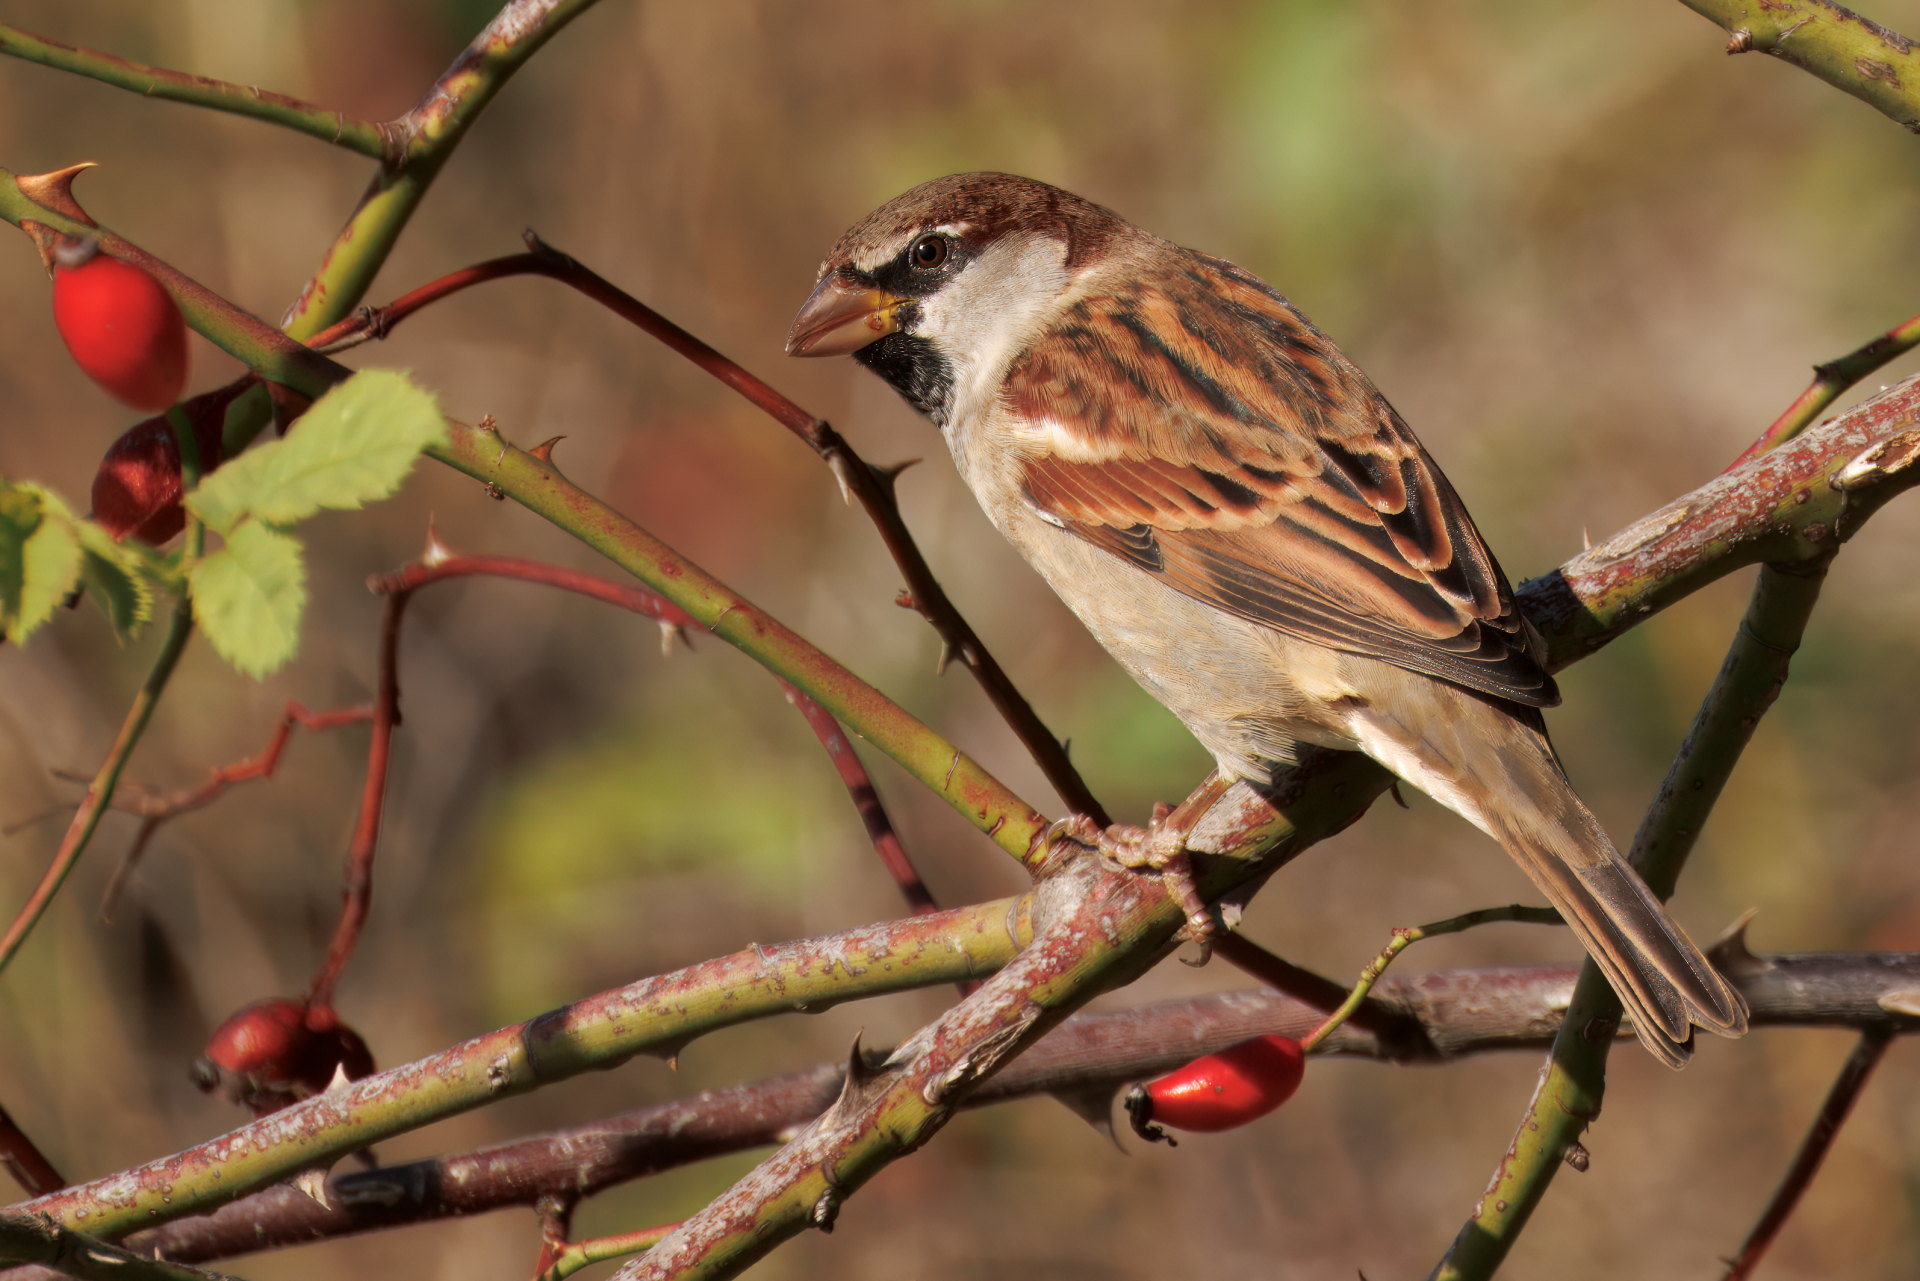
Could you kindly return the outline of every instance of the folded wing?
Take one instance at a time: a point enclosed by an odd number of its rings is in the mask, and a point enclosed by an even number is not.
[[[1287,634],[1379,659],[1522,704],[1547,707],[1559,698],[1505,578],[1445,477],[1371,382],[1279,295],[1229,263],[1186,257],[1150,289],[1135,281],[1076,303],[1065,323],[1016,361],[1006,389],[1014,407],[1033,428],[1022,443],[1025,496],[1037,510],[1069,531],[1155,574],[1186,594]]]

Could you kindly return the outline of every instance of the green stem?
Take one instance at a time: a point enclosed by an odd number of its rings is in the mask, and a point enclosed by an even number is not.
[[[679,1225],[674,1224],[564,1244],[557,1249],[550,1265],[538,1274],[534,1281],[563,1281],[588,1265],[637,1254],[649,1249]]]
[[[1346,997],[1315,1030],[1301,1041],[1302,1050],[1310,1054],[1357,1012],[1392,962],[1412,944],[1430,938],[1456,933],[1490,922],[1519,922],[1554,925],[1564,923],[1553,909],[1514,904],[1477,910],[1421,926],[1396,928],[1390,941],[1364,969]]]
[[[1031,894],[794,943],[747,947],[739,952],[601,994],[459,1044],[432,1056],[299,1103],[179,1154],[98,1181],[62,1189],[18,1208],[107,1239],[215,1207],[308,1168],[325,1165],[402,1132],[587,1072],[612,1068],[644,1052],[670,1058],[701,1034],[798,1009],[817,1011],[851,1000],[943,984],[992,972],[1007,964],[1032,937]]]
[[[384,162],[287,319],[286,332],[303,342],[349,313],[363,297],[443,165],[476,119],[518,69],[565,25],[593,6],[596,0],[510,0],[414,107],[387,129],[405,141],[397,161]]]
[[[388,142],[385,126],[353,118],[283,94],[148,65],[91,49],[66,44],[28,33],[10,24],[0,22],[0,53],[82,76],[150,98],[183,103],[269,122],[376,159],[384,156]]]
[[[1748,608],[1723,665],[1637,834],[1632,859],[1657,895],[1670,896],[1685,861],[1761,717],[1779,692],[1819,595],[1826,562],[1790,568],[1763,566]],[[1585,962],[1541,1081],[1489,1188],[1431,1276],[1442,1281],[1467,1281],[1493,1276],[1590,1121],[1598,1114],[1604,1094],[1606,1061],[1621,1014],[1620,1003],[1593,961]]]
[[[1920,132],[1920,53],[1916,53],[1913,41],[1829,0],[1681,0],[1685,5],[1731,32],[1728,54],[1760,51],[1786,61],[1865,102],[1908,129]]]
[[[52,902],[92,838],[115,793],[122,770],[140,740],[193,630],[190,602],[184,598],[176,605],[160,650],[124,720],[118,736],[89,787],[52,862],[31,895],[0,940],[0,972],[4,970]]]

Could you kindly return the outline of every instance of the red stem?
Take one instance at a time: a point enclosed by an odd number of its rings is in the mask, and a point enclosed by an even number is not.
[[[790,702],[800,712],[821,743],[851,797],[876,852],[898,886],[912,914],[923,915],[937,911],[939,907],[900,842],[874,784],[839,723],[819,703],[783,679],[776,677]]]
[[[373,726],[360,811],[349,854],[343,906],[328,952],[311,986],[307,1003],[310,1010],[331,1011],[338,976],[353,951],[370,911],[373,886],[373,864],[377,848],[390,760],[392,733],[400,721],[397,657],[402,618],[411,593],[399,592],[388,596],[383,618],[378,692],[373,714]]]
[[[317,732],[372,720],[375,708],[369,703],[314,714],[296,701],[288,703],[267,745],[254,756],[226,766],[211,768],[209,779],[201,785],[168,794],[115,802],[115,808],[142,815],[143,823],[103,892],[100,917],[106,921],[126,882],[159,827],[173,817],[209,806],[235,784],[272,778],[295,727]]]
[[[39,1197],[68,1186],[67,1182],[40,1150],[18,1126],[4,1108],[0,1105],[0,1164],[30,1196]]]
[[[1866,1030],[1840,1071],[1782,1181],[1736,1257],[1729,1261],[1723,1281],[1745,1281],[1751,1274],[1811,1184],[1851,1110],[1891,1042],[1892,1034],[1883,1028]]]
[[[577,570],[524,559],[495,556],[450,556],[431,562],[418,562],[370,579],[369,586],[380,594],[406,594],[437,581],[475,575],[515,579],[569,591],[677,626],[693,625],[693,619],[666,599],[646,589],[614,583]],[[821,743],[852,798],[876,852],[916,916],[938,910],[936,904],[900,842],[875,786],[838,722],[820,704],[783,679],[776,677],[791,704],[799,710]]]
[[[1815,367],[1815,378],[1805,391],[1725,470],[1730,471],[1798,434],[1846,390],[1868,374],[1920,343],[1920,315],[1905,321],[1844,356]]]
[[[944,592],[907,529],[892,493],[892,475],[865,462],[827,422],[814,416],[724,354],[529,232],[527,253],[492,259],[451,273],[406,294],[387,307],[365,310],[316,336],[314,346],[334,349],[386,335],[397,324],[425,307],[481,283],[530,273],[567,284],[631,323],[742,396],[806,443],[830,468],[848,496],[857,499],[879,532],[908,585],[904,598],[934,629],[946,652],[960,657],[1069,808],[1104,827],[1110,820],[1068,758],[1064,746],[1043,723]]]

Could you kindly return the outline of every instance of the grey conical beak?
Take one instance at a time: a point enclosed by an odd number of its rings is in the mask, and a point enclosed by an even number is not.
[[[899,313],[906,300],[876,288],[862,286],[844,279],[838,271],[823,278],[793,320],[785,348],[787,355],[812,357],[850,354],[899,329]]]

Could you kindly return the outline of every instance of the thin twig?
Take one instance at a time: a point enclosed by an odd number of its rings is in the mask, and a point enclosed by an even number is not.
[[[333,351],[384,335],[423,308],[479,284],[531,273],[564,283],[612,311],[736,392],[804,442],[828,465],[844,493],[857,500],[875,526],[908,586],[902,599],[929,623],[942,644],[942,654],[958,656],[1069,808],[1105,826],[1109,819],[1066,754],[1065,746],[1048,729],[941,587],[901,516],[891,480],[898,473],[869,465],[828,423],[806,411],[743,366],[575,260],[527,232],[528,253],[488,260],[449,274],[407,293],[385,307],[366,309],[314,336],[314,347]]]
[[[1920,343],[1920,314],[1898,325],[1843,356],[1815,366],[1815,377],[1806,390],[1725,470],[1730,471],[1798,434],[1817,419],[1819,415],[1855,383]]]
[[[876,853],[898,887],[911,913],[920,916],[940,909],[900,841],[889,816],[870,777],[841,726],[820,704],[785,680],[777,678],[789,702],[800,712],[822,745],[851,798]]]
[[[326,955],[313,980],[306,1003],[309,1009],[330,1013],[337,979],[354,949],[371,909],[374,859],[377,851],[390,763],[393,730],[401,723],[397,666],[402,620],[411,592],[402,591],[387,595],[382,619],[377,690],[361,804],[348,855],[342,910]]]
[[[1217,957],[1276,991],[1324,1012],[1331,1012],[1346,999],[1349,990],[1331,979],[1288,961],[1237,930],[1222,932],[1212,940],[1213,952]],[[1377,1034],[1384,1033],[1395,1020],[1375,1002],[1365,1002],[1352,1014],[1350,1021]]]
[[[66,1181],[39,1148],[19,1127],[4,1107],[0,1105],[0,1166],[31,1196],[45,1195],[67,1185]]]
[[[443,555],[370,578],[369,587],[380,594],[410,592],[439,581],[468,576],[491,576],[536,583],[582,595],[656,620],[670,627],[692,626],[694,619],[662,596],[644,589],[612,582],[578,570],[520,558]],[[776,674],[788,701],[800,712],[821,743],[848,792],[878,855],[916,915],[937,910],[937,906],[900,842],[871,779],[838,722],[818,702]]]
[[[535,1281],[562,1281],[590,1264],[622,1258],[645,1251],[679,1227],[678,1222],[642,1230],[567,1243],[558,1250],[548,1266],[536,1274]]]
[[[1870,1029],[1864,1032],[1842,1067],[1793,1160],[1768,1205],[1724,1273],[1724,1281],[1747,1281],[1815,1178],[1841,1128],[1893,1038],[1886,1029]]]
[[[121,891],[159,828],[172,818],[210,806],[232,787],[250,781],[271,779],[296,727],[314,733],[372,720],[375,708],[369,703],[315,714],[297,702],[289,702],[265,747],[259,753],[229,765],[211,768],[207,781],[197,786],[156,793],[131,784],[113,801],[113,809],[138,815],[143,821],[102,894],[98,917],[104,923],[109,921]]]
[[[388,126],[354,118],[284,94],[136,62],[118,56],[33,35],[10,24],[0,23],[0,53],[79,75],[153,99],[178,102],[270,122],[377,160],[389,150]]]
[[[173,612],[158,654],[124,718],[119,734],[79,804],[60,845],[38,885],[0,938],[0,970],[4,970],[46,911],[85,850],[114,797],[121,772],[143,736],[165,688],[194,628],[190,604],[182,599]]]
[[[1551,909],[1514,904],[1477,910],[1421,926],[1394,928],[1389,942],[1362,971],[1353,988],[1325,1020],[1301,1041],[1302,1051],[1312,1053],[1343,1025],[1352,1020],[1393,961],[1410,946],[1426,939],[1456,933],[1490,922],[1519,922],[1554,925],[1562,924],[1561,917]]]

